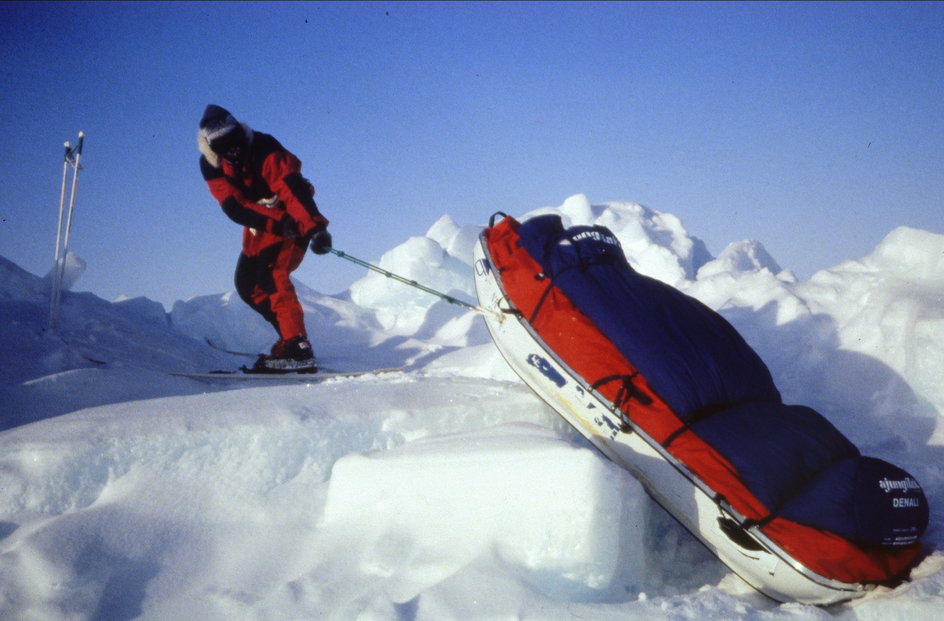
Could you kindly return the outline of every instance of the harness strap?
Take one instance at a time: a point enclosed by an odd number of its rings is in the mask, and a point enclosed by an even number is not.
[[[624,404],[627,410],[631,401],[635,398],[641,405],[649,405],[653,402],[649,396],[636,387],[633,381],[635,377],[639,375],[638,370],[630,374],[618,374],[604,377],[598,380],[591,385],[591,390],[597,390],[602,386],[611,382],[616,381],[622,382],[613,401],[613,409],[618,415],[623,424],[623,431],[630,431],[631,420],[627,411],[623,411]]]
[[[668,448],[671,443],[697,423],[706,419],[720,412],[740,405],[745,402],[729,403],[717,404],[700,408],[691,413],[683,424],[670,434],[662,444],[663,448]]]
[[[529,324],[533,325],[538,315],[551,291],[555,286],[553,282],[548,282],[529,318],[528,319]],[[534,277],[538,280],[544,280],[548,277],[543,273],[539,273]]]

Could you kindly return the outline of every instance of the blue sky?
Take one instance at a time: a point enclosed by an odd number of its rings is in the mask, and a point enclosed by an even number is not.
[[[205,105],[220,104],[257,129],[274,135],[301,158],[339,249],[371,261],[448,213],[460,224],[484,224],[496,209],[517,215],[583,193],[593,202],[634,201],[675,215],[717,255],[729,241],[760,240],[780,264],[806,279],[816,270],[865,255],[899,224],[944,234],[944,3],[511,3],[174,3],[4,3],[0,4],[0,162],[0,255],[41,276],[52,266],[64,142],[87,132],[71,247],[89,266],[78,287],[106,298],[143,295],[165,303],[230,290],[241,234],[212,201],[198,170],[194,134]],[[363,271],[335,257],[310,256],[296,274],[305,283],[328,294],[342,290]]]

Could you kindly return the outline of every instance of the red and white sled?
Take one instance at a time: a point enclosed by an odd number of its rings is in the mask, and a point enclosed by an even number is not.
[[[759,591],[777,601],[828,604],[861,596],[880,582],[907,569],[915,558],[916,547],[883,551],[865,550],[830,535],[777,519],[755,524],[748,493],[740,494],[737,479],[722,471],[717,481],[709,480],[712,472],[724,470],[687,463],[664,446],[666,433],[659,428],[660,420],[673,417],[656,397],[632,405],[636,413],[648,408],[642,417],[629,415],[629,408],[615,405],[626,400],[617,393],[621,388],[597,381],[603,370],[588,378],[587,368],[606,364],[605,343],[584,338],[585,323],[577,311],[558,310],[564,323],[573,322],[573,333],[559,337],[585,343],[588,350],[573,354],[571,346],[558,341],[550,345],[529,322],[530,309],[545,302],[535,300],[536,292],[509,295],[508,287],[517,288],[516,282],[545,278],[525,257],[513,256],[506,241],[517,224],[509,219],[484,231],[474,250],[475,288],[491,337],[508,364],[523,381],[609,459],[635,475],[650,495],[736,574]],[[817,547],[835,558],[817,558]],[[866,567],[860,571],[843,569],[846,565]],[[505,248],[490,247],[492,243],[506,243]],[[583,376],[572,367],[582,366]],[[504,242],[494,240],[504,234]]]

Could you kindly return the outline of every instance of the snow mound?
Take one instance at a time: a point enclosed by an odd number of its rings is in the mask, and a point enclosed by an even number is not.
[[[0,300],[14,300],[40,304],[44,303],[48,305],[50,288],[48,283],[24,270],[14,263],[3,257],[0,257]]]
[[[729,244],[716,258],[700,267],[697,272],[697,278],[701,279],[724,273],[736,273],[756,271],[765,269],[774,274],[781,272],[781,268],[760,242],[752,240],[745,240]]]
[[[638,271],[677,287],[683,281],[693,279],[698,269],[711,258],[703,241],[688,234],[679,217],[631,202],[613,202],[592,206],[587,197],[581,194],[570,197],[560,207],[547,207],[529,212],[519,219],[523,220],[538,215],[553,213],[560,214],[565,227],[581,225],[589,226],[598,225],[607,227],[617,236],[630,263]]]
[[[853,379],[853,387],[870,397],[870,409],[890,417],[913,411],[929,416],[940,416],[944,411],[944,384],[941,380],[940,369],[944,368],[944,236],[902,227],[891,232],[870,255],[817,273],[801,289],[813,312],[828,313],[835,325],[836,346],[842,351],[853,352],[882,361],[892,373],[883,378],[868,373],[858,381]],[[839,374],[849,369],[835,368],[823,381],[839,382]],[[850,377],[843,382],[848,386]]]
[[[70,251],[61,259],[61,278],[60,285],[63,290],[72,290],[86,270],[87,266],[85,261],[74,253]],[[51,283],[55,278],[57,267],[55,263],[46,276],[45,279]]]
[[[599,459],[590,449],[574,447],[547,430],[504,425],[477,433],[448,435],[415,442],[395,450],[345,456],[335,464],[324,512],[324,524],[336,539],[347,541],[348,552],[361,573],[385,578],[392,600],[404,603],[480,558],[493,555],[541,592],[587,598],[608,588],[619,575],[621,589],[634,588],[638,593],[646,564],[641,486],[624,472]],[[566,507],[559,504],[562,497],[569,499]]]
[[[861,260],[862,265],[867,269],[892,271],[915,279],[937,281],[944,279],[944,236],[908,227],[898,227],[889,233],[886,237],[869,256]]]
[[[431,227],[425,236],[412,238],[384,254],[376,266],[441,293],[469,302],[474,302],[474,288],[470,277],[472,249],[482,227],[457,227],[449,216],[444,216]],[[350,292],[352,301],[359,306],[373,310],[384,329],[393,334],[406,335],[415,333],[424,323],[426,311],[438,300],[434,295],[392,279],[372,270],[363,278],[352,285]]]

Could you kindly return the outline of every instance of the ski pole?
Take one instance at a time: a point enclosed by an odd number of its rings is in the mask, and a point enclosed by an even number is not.
[[[57,229],[56,252],[56,262],[54,268],[50,307],[50,330],[55,330],[57,326],[58,313],[65,268],[65,260],[67,255],[76,195],[78,173],[81,168],[80,161],[85,134],[83,130],[78,133],[78,143],[73,149],[68,141],[64,144],[65,150],[62,182]],[[62,219],[65,202],[65,195],[67,174],[70,164],[73,169],[72,181],[68,212],[64,232]]]
[[[58,213],[57,231],[54,261],[53,276],[51,293],[50,314],[50,329],[55,329],[55,311],[57,294],[60,284],[60,272],[63,217],[65,205],[68,171],[71,147],[71,143],[67,141],[64,143],[65,151],[63,162],[63,168],[61,189]]]
[[[81,168],[80,163],[85,134],[81,130],[78,135],[78,143],[74,150],[67,154],[67,159],[71,159],[73,170],[72,184],[71,189],[69,207],[67,216],[63,246],[63,257],[67,253],[70,236],[76,196],[77,183],[78,173]]]
[[[479,313],[486,314],[488,311],[480,307],[468,303],[423,285],[414,280],[408,279],[365,261],[352,256],[342,251],[330,247],[326,249],[331,253],[341,258],[345,259],[396,281],[415,288],[440,298],[449,303],[464,307]]]

